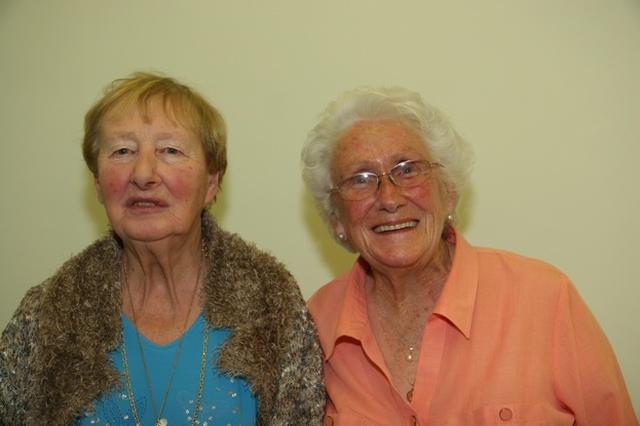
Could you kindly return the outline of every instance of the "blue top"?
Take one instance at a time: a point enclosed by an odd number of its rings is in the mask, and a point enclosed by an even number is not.
[[[257,410],[257,400],[252,394],[246,381],[241,379],[231,379],[219,373],[216,366],[218,351],[230,333],[229,329],[213,329],[209,326],[208,333],[207,364],[201,405],[202,409],[198,415],[198,424],[204,426],[224,425],[251,426],[256,424]],[[200,315],[195,322],[185,333],[182,348],[161,418],[168,419],[168,426],[186,426],[192,423],[198,391],[202,359],[203,337],[205,326],[204,316]],[[142,426],[153,426],[155,420],[135,327],[124,314],[122,320],[128,367],[136,410]],[[96,411],[78,419],[75,426],[103,425],[108,426],[136,426],[123,373],[122,388],[119,392],[115,390],[96,401]],[[180,339],[165,345],[157,345],[140,335],[141,341],[153,391],[156,409],[160,410]],[[109,354],[117,371],[123,372],[122,347],[115,351]]]

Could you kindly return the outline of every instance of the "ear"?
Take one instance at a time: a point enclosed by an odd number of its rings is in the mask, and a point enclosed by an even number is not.
[[[104,201],[101,190],[101,187],[98,175],[96,173],[93,180],[96,190],[97,196],[99,202],[104,205]]]
[[[208,176],[208,183],[206,195],[205,200],[205,206],[209,204],[214,201],[216,196],[219,189],[219,183],[220,171],[211,171]]]

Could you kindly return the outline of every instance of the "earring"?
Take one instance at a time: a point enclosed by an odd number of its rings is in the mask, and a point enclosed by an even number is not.
[[[344,241],[346,237],[344,233],[340,233],[339,232],[338,237],[341,241]]]
[[[453,214],[449,214],[447,217],[447,221],[449,222],[453,222],[454,218]]]

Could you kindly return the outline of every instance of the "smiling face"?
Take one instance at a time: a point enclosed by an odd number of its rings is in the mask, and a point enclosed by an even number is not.
[[[401,188],[392,183],[385,175],[377,192],[370,197],[357,201],[345,201],[334,194],[339,216],[332,221],[336,234],[343,233],[353,246],[374,269],[420,267],[430,262],[437,254],[446,217],[454,209],[454,197],[446,193],[440,183],[438,170],[434,169],[430,179],[419,187]],[[417,135],[399,122],[390,120],[358,122],[338,142],[332,156],[332,180],[335,184],[356,173],[362,172],[385,173],[402,161],[422,159],[432,161],[425,145]]]
[[[202,145],[193,132],[186,129],[167,117],[159,100],[152,100],[145,117],[136,105],[118,114],[107,114],[102,125],[97,173],[94,180],[100,202],[104,205],[112,228],[123,240],[149,242],[176,236],[180,238],[199,235],[200,230],[200,215],[203,208],[213,200],[218,189],[218,172],[209,172]]]

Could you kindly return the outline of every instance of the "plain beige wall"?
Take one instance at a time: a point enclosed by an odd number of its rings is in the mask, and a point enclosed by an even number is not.
[[[636,408],[640,408],[640,311],[637,307],[640,281],[640,190],[640,4],[639,0],[446,1],[202,1],[0,0],[0,129],[3,143],[0,158],[0,325],[5,325],[26,290],[51,274],[61,263],[106,231],[106,221],[79,149],[83,115],[107,83],[134,70],[160,70],[196,87],[224,112],[230,129],[229,170],[215,212],[223,225],[275,254],[292,269],[306,297],[352,262],[353,257],[329,240],[310,203],[299,178],[299,154],[302,141],[325,105],[343,91],[362,84],[402,85],[416,90],[447,113],[477,152],[471,187],[462,206],[462,230],[473,244],[503,248],[545,260],[564,270],[571,277],[607,333],[618,356]]]

